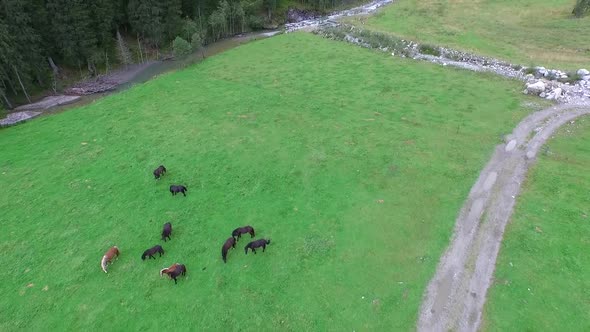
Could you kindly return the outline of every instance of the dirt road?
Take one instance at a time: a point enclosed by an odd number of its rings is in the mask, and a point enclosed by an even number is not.
[[[529,167],[535,161],[537,153],[546,140],[562,125],[580,116],[590,113],[590,103],[586,104],[564,104],[533,113],[524,119],[505,140],[505,144],[497,146],[491,159],[480,174],[460,212],[456,223],[452,241],[439,262],[436,273],[427,288],[419,315],[418,331],[477,331],[480,325],[487,292],[492,280],[496,260],[506,225],[512,213],[515,202]]]

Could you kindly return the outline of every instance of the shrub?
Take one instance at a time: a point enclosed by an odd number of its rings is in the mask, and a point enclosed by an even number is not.
[[[572,14],[576,17],[582,17],[590,13],[590,0],[577,0],[577,2],[572,12]]]
[[[173,49],[175,56],[179,57],[187,55],[192,52],[191,51],[191,46],[187,41],[182,38],[178,36],[174,39],[173,44]]]
[[[581,80],[583,78],[579,75],[578,75],[576,71],[572,71],[567,73],[567,78],[563,79],[561,78],[557,80],[563,83],[566,83],[575,84],[576,82]]]
[[[419,47],[419,52],[423,54],[426,54],[436,56],[440,56],[440,51],[438,47],[426,44],[421,44]]]

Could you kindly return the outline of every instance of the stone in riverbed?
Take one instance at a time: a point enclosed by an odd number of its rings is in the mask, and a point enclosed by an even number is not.
[[[586,69],[579,69],[577,72],[578,75],[581,76],[585,76],[590,75],[590,71],[589,71]]]
[[[546,85],[541,81],[537,81],[536,83],[528,84],[526,86],[526,90],[525,90],[527,94],[531,94],[538,95],[543,92],[545,91]]]

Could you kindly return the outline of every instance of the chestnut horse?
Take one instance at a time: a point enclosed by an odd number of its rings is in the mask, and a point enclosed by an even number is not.
[[[185,265],[177,263],[174,263],[173,265],[168,268],[162,269],[160,272],[160,276],[163,276],[164,273],[168,275],[169,277],[175,281],[175,284],[177,284],[177,280],[176,278],[181,275],[185,275],[186,273],[186,269]]]
[[[263,252],[265,251],[266,245],[270,244],[270,240],[260,239],[259,240],[253,241],[249,243],[245,246],[245,253],[247,254],[249,248],[256,254],[255,248],[263,247]]]
[[[148,249],[142,254],[141,259],[144,260],[145,260],[146,257],[149,256],[149,258],[153,258],[155,259],[154,255],[157,253],[159,253],[159,257],[160,257],[164,254],[164,250],[163,249],[160,245],[157,245],[153,247],[149,249]]]
[[[112,259],[116,256],[118,260],[119,253],[120,253],[117,246],[113,246],[105,253],[101,261],[101,267],[104,272],[107,273],[107,269],[106,268],[108,263],[112,263]]]
[[[249,233],[251,236],[251,238],[255,237],[255,232],[252,226],[245,226],[235,229],[232,233],[232,237],[237,237],[236,241],[240,238],[242,234],[244,234]]]
[[[153,171],[153,173],[155,177],[156,180],[160,179],[161,176],[166,173],[167,170],[166,169],[163,165],[161,165]]]
[[[235,248],[236,239],[232,236],[226,240],[222,248],[222,258],[225,264],[226,262],[227,254],[229,250],[231,247]]]

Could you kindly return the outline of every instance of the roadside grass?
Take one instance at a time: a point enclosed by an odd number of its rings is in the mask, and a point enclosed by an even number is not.
[[[0,207],[3,236],[0,240],[0,294],[0,330],[156,330],[173,327],[178,330],[413,330],[423,292],[450,237],[458,211],[494,146],[532,109],[521,106],[532,99],[519,93],[521,83],[397,58],[304,33],[294,33],[250,43],[85,106],[0,130]],[[258,236],[273,240],[265,253],[243,255],[243,247],[250,239],[244,236],[223,265],[219,249],[235,227],[251,224]],[[158,270],[175,262],[185,263],[189,273],[177,283],[159,278]],[[98,266],[103,253],[116,244],[122,254],[105,275]],[[160,242],[167,253],[157,260],[140,261],[142,251]],[[173,225],[172,240],[163,244],[158,238],[162,225],[169,220]],[[187,197],[169,195],[168,186],[174,183],[188,186]],[[159,182],[154,180],[151,171],[162,163],[169,171]]]
[[[411,40],[445,46],[524,65],[534,64],[566,70],[573,70],[588,66],[590,62],[590,46],[588,40],[588,31],[590,31],[590,17],[575,19],[571,14],[576,0],[508,0],[488,1],[484,0],[462,1],[420,0],[400,0],[380,10],[373,16],[347,19],[354,23],[363,22],[365,28],[392,33]]]
[[[590,331],[588,316],[590,309],[590,216],[590,175],[587,170],[590,163],[590,117],[586,116],[561,128],[540,155],[537,163],[530,172],[510,223],[507,227],[497,263],[493,285],[489,292],[484,314],[484,331]]]

